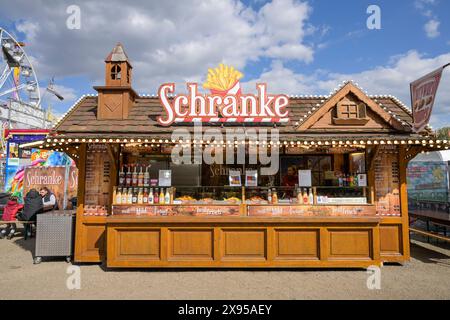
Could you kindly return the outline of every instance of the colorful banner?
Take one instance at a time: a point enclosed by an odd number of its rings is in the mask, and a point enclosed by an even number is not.
[[[445,66],[438,69],[415,81],[410,84],[413,116],[414,120],[413,128],[416,133],[422,131],[429,122],[431,116],[432,110],[434,103],[437,90],[441,79],[442,73]]]
[[[445,203],[449,201],[448,186],[448,167],[446,163],[442,162],[411,162],[408,167],[407,174],[408,196],[410,200],[419,201],[440,202]]]

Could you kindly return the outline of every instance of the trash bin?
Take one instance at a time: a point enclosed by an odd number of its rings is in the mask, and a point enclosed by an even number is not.
[[[66,261],[70,263],[73,252],[75,210],[57,210],[39,214],[37,215],[36,230],[36,242],[34,263],[37,264],[41,262],[43,257],[55,257],[62,256],[66,257]]]

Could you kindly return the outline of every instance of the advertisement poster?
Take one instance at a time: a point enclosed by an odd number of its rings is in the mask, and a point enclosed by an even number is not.
[[[409,200],[418,201],[441,202],[445,203],[449,200],[448,187],[448,167],[446,163],[440,162],[428,162],[411,162],[408,167],[407,173],[408,193]]]

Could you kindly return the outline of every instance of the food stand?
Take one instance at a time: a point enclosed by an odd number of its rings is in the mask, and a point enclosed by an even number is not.
[[[158,96],[139,95],[131,88],[132,66],[119,43],[106,59],[105,86],[95,87],[99,95],[82,96],[55,126],[42,146],[66,152],[76,160],[79,173],[78,203],[76,220],[75,262],[106,262],[107,267],[330,267],[336,268],[366,267],[384,262],[404,262],[410,259],[406,186],[406,167],[409,160],[421,151],[447,148],[447,141],[438,141],[429,128],[417,134],[412,131],[412,115],[402,103],[392,96],[369,96],[351,82],[345,83],[328,96],[272,96],[264,93],[265,85],[257,85],[260,102],[267,97],[274,103],[274,115],[267,120],[252,116],[228,117],[222,109],[219,117],[208,117],[199,130],[197,116],[173,117],[171,103],[182,102],[184,98],[173,94],[174,84],[162,84]],[[272,159],[279,161],[279,170],[272,174],[262,175],[262,160],[249,164],[248,159],[257,152],[254,147],[267,149]],[[207,163],[205,155],[237,155],[241,150],[246,161],[242,163]],[[227,139],[224,132],[228,129],[253,130],[257,138]],[[181,150],[193,162],[175,163],[172,156]],[[191,99],[210,99],[195,92],[196,86],[188,83]],[[260,132],[276,130],[277,139],[262,137]],[[222,139],[212,139],[206,132],[213,128],[216,134],[224,134]]]

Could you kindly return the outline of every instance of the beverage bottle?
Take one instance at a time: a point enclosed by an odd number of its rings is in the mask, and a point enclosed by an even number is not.
[[[170,200],[171,196],[170,198],[169,188],[166,189],[166,190],[164,202],[166,203],[164,204],[169,204],[172,202]]]
[[[149,166],[147,166],[144,174],[144,187],[149,187],[150,185],[150,175],[148,170],[149,168]]]
[[[143,195],[143,204],[148,204],[148,200],[149,196],[147,189],[148,188],[144,188]]]
[[[156,188],[155,191],[154,196],[153,194],[154,199],[154,203],[157,204],[159,203],[159,195],[158,188]]]
[[[353,188],[354,184],[354,176],[352,173],[349,178],[350,183],[349,181],[350,186],[352,186]]]
[[[138,185],[139,187],[143,187],[144,183],[144,175],[143,168],[144,167],[140,166],[140,171],[138,175]]]
[[[132,173],[132,186],[135,187],[136,187],[138,183],[138,178],[137,167],[138,166],[134,165],[134,169]]]
[[[131,204],[133,203],[132,201],[133,195],[132,188],[128,188],[127,203],[127,204]]]
[[[164,190],[162,187],[159,195],[159,203],[161,204],[165,204],[165,199]]]
[[[127,188],[123,188],[121,196],[121,204],[127,204]]]
[[[359,186],[359,183],[358,174],[355,174],[354,179],[354,184],[355,186]]]
[[[272,195],[270,187],[268,190],[268,194],[267,199],[269,204],[273,203],[272,202]]]
[[[113,204],[117,203],[116,202],[117,188],[118,187],[114,187],[113,192],[113,198],[112,196]]]
[[[115,204],[121,204],[122,195],[122,191],[121,188],[116,188],[119,190],[116,192],[115,199]]]
[[[122,166],[120,171],[119,174],[119,186],[121,187],[125,186],[125,179],[124,166]]]
[[[314,196],[312,191],[312,187],[309,191],[309,204],[314,204]]]
[[[131,185],[132,180],[132,176],[131,169],[132,171],[132,166],[130,165],[131,166],[127,166],[127,171],[125,175],[125,183],[126,187],[130,187]]]
[[[152,189],[151,187],[150,192],[148,196],[148,202],[149,204],[153,204],[154,202],[153,187]]]
[[[274,188],[272,196],[272,203],[274,204],[278,204],[278,196],[276,191]]]
[[[341,173],[338,178],[338,182],[340,187],[342,187],[344,183],[343,182],[343,178]]]
[[[304,189],[303,198],[303,204],[308,204],[309,200],[309,198],[307,192],[307,188]]]
[[[139,188],[138,196],[137,201],[138,204],[143,204],[143,192],[142,188]]]
[[[303,202],[303,195],[302,197],[303,192],[303,188],[301,188],[297,190],[297,202],[298,204],[302,204]]]
[[[137,189],[133,188],[132,197],[132,204],[137,204],[137,198],[138,196]]]

